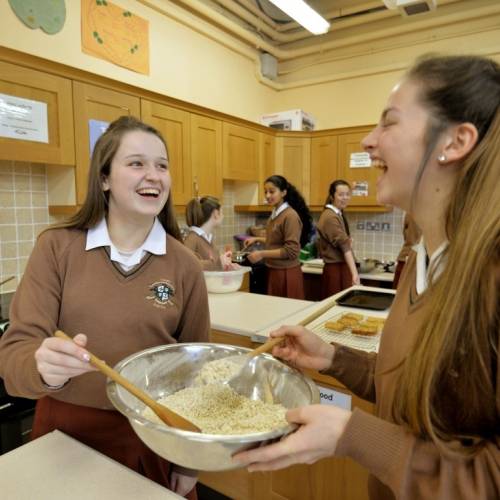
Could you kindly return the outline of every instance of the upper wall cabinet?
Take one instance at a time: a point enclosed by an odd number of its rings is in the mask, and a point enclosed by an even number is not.
[[[241,126],[223,122],[223,178],[234,180],[259,182],[260,173],[259,162],[260,164],[259,137],[259,132],[252,129]]]
[[[194,193],[192,194],[202,196],[209,195],[217,197],[222,201],[223,191],[222,168],[222,122],[218,120],[195,114],[191,114],[191,162]]]
[[[370,132],[371,128],[369,127],[364,128],[358,127],[355,132],[340,134],[338,137],[338,145],[339,177],[349,182],[353,187],[353,195],[350,202],[350,207],[373,207],[377,206],[376,191],[376,183],[378,175],[376,170],[370,166],[360,166],[353,155],[356,153],[364,153],[361,144],[362,139]]]
[[[310,150],[311,142],[309,137],[283,137],[278,139],[279,144],[278,157],[278,163],[283,176],[300,191],[306,201],[309,201],[310,185]]]
[[[338,177],[338,137],[334,135],[327,135],[329,136],[315,137],[311,138],[311,157],[310,190],[310,204],[317,206],[323,205],[326,199],[330,184]]]
[[[82,204],[86,197],[88,173],[90,162],[90,128],[94,126],[92,120],[109,123],[124,115],[140,116],[140,99],[134,96],[79,82],[73,82],[75,121],[76,153],[76,192],[77,204]]]
[[[0,159],[55,164],[74,165],[75,160],[73,125],[72,89],[70,80],[12,64],[0,61],[0,94],[4,94],[1,100],[10,110],[4,109],[2,113],[5,121],[0,126],[4,130],[0,139]],[[43,115],[39,123],[30,123],[33,117],[28,115],[28,121],[22,116],[15,116],[23,106],[30,106],[27,101],[16,101],[15,98],[34,101],[46,105],[46,120]],[[28,128],[33,128],[34,126],[44,131],[48,138],[42,137],[42,141],[36,140],[26,140],[21,137],[29,134]],[[20,134],[18,139],[4,136],[16,131]],[[17,121],[27,124],[25,128],[16,126]],[[9,103],[9,96],[14,98]],[[5,125],[10,121],[12,126]]]
[[[261,157],[260,164],[259,201],[264,199],[263,184],[267,178],[276,173],[277,173],[276,152],[276,140],[274,136],[266,133],[260,133],[260,153]]]
[[[190,115],[188,112],[167,106],[163,104],[142,99],[141,102],[141,115],[143,120],[151,125],[161,132],[167,143],[168,150],[169,164],[172,180],[172,186],[171,191],[174,203],[179,206],[185,204],[193,197],[193,182],[191,172],[190,147]]]

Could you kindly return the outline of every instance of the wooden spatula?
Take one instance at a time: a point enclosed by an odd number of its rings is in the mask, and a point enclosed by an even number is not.
[[[98,358],[86,349],[90,356],[90,363],[102,373],[124,388],[136,397],[146,405],[168,426],[194,432],[201,432],[201,429],[191,422],[153,399],[147,394],[106,364],[106,362]],[[54,334],[55,337],[66,340],[73,341],[73,339],[58,329]]]

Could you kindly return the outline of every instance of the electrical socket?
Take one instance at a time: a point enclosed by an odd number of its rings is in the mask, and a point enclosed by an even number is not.
[[[386,232],[390,231],[391,225],[389,222],[383,222],[381,226],[382,231]]]
[[[359,222],[357,222],[356,227],[357,230],[365,230],[365,222],[361,221]]]
[[[373,227],[374,231],[380,231],[381,229],[381,227],[380,222],[375,222],[374,224],[373,222]]]

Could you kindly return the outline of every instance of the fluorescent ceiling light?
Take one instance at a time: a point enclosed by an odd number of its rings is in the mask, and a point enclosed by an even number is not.
[[[327,32],[330,26],[328,22],[307,4],[302,0],[268,0],[272,3],[302,26],[315,35],[323,34]]]

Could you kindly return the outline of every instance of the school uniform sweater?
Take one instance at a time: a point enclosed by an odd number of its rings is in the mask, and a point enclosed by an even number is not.
[[[195,232],[191,230],[184,241],[184,245],[192,251],[199,259],[203,270],[214,271],[222,270],[222,265],[220,260],[218,251],[214,244],[209,242],[204,238]]]
[[[302,222],[296,211],[292,207],[288,207],[277,215],[274,219],[270,218],[267,223],[266,230],[266,241],[265,246],[266,250],[270,250],[281,249],[280,258],[265,258],[266,267],[281,269],[296,267],[300,265],[299,259],[300,249],[300,240],[302,228]]]
[[[54,229],[43,233],[39,238],[31,255],[25,272],[11,305],[9,330],[0,339],[0,376],[4,379],[7,390],[11,395],[36,399],[48,395],[63,402],[103,409],[113,408],[105,392],[106,378],[94,371],[74,378],[60,390],[51,390],[44,385],[37,370],[34,354],[43,340],[59,328],[71,336],[82,333],[88,336],[87,349],[111,366],[131,354],[150,347],[179,342],[207,341],[209,330],[208,297],[200,265],[195,256],[178,241],[167,234],[167,251],[165,255],[147,254],[137,266],[127,273],[110,260],[105,246],[85,251],[86,231],[71,229]]]
[[[332,263],[345,262],[344,254],[352,250],[350,237],[347,232],[343,218],[330,208],[326,208],[321,214],[317,226],[318,236],[318,250],[320,256],[326,264]]]
[[[494,430],[486,429],[483,419],[471,420],[467,408],[458,408],[450,394],[441,394],[440,401],[445,412],[452,417],[460,417],[468,430],[474,429],[479,435],[494,434],[485,447],[470,459],[452,457],[440,451],[432,441],[418,438],[404,427],[393,422],[391,411],[401,372],[401,363],[409,351],[427,311],[432,305],[426,299],[426,293],[417,296],[415,282],[415,252],[411,252],[382,335],[378,355],[355,350],[337,344],[331,368],[325,372],[335,377],[359,397],[374,402],[376,406],[376,415],[371,415],[359,409],[355,409],[337,446],[336,455],[351,457],[372,473],[369,483],[370,499],[383,500],[392,498],[413,500],[422,499],[490,499],[499,498],[500,488],[500,445],[499,426]],[[495,391],[491,394],[491,406],[496,407],[497,421],[500,410],[500,367],[496,356],[493,370],[497,377],[491,381]],[[500,351],[498,337],[495,349]]]

